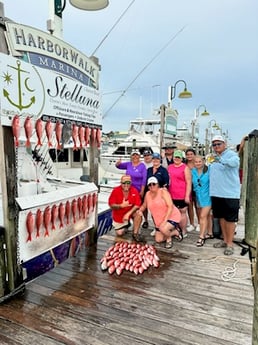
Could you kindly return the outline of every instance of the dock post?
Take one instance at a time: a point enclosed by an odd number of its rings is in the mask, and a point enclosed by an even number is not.
[[[253,327],[252,336],[253,338],[252,345],[258,345],[258,273],[257,267],[258,253],[257,249],[258,239],[258,211],[257,213],[258,205],[258,130],[253,130],[248,136],[248,166],[246,184],[245,218],[245,242],[249,245],[250,249],[250,257],[252,268],[252,277],[254,289],[254,300],[253,323]]]

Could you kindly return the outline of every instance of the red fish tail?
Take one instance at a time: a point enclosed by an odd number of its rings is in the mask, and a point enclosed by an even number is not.
[[[28,235],[27,242],[32,241],[32,237],[30,232]]]

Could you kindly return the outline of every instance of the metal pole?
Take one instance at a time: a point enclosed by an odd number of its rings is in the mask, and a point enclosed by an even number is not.
[[[161,119],[160,128],[160,153],[161,153],[164,142],[163,143],[164,139],[164,135],[165,123],[165,111],[166,107],[163,103],[160,107],[160,121]]]
[[[208,133],[208,126],[205,131],[205,154],[206,156],[209,152],[209,148]]]

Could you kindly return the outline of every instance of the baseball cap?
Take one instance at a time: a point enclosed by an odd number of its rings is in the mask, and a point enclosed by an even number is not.
[[[131,155],[131,156],[135,154],[139,155],[140,157],[140,152],[137,150],[132,150]]]
[[[177,148],[177,145],[174,143],[167,143],[161,148],[164,149],[169,149],[169,148],[173,149]]]
[[[212,138],[212,142],[217,141],[225,142],[225,139],[220,135],[216,135]]]
[[[143,156],[152,155],[152,152],[150,150],[146,150],[143,152]]]
[[[153,176],[149,178],[147,182],[147,184],[148,186],[151,182],[152,183],[158,184],[158,181],[156,177],[154,176]]]
[[[183,158],[183,152],[181,150],[177,150],[175,151],[173,156],[176,157]]]
[[[161,157],[159,153],[153,153],[152,155],[152,159],[157,159],[161,160]]]
[[[122,175],[121,178],[121,183],[127,182],[131,182],[131,176],[129,175]]]

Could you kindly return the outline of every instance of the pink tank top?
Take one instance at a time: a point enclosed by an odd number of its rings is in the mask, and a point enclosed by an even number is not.
[[[163,189],[159,189],[157,195],[154,199],[151,197],[150,192],[147,192],[146,197],[147,208],[149,209],[154,220],[155,226],[159,227],[162,222],[164,221],[164,217],[167,212],[168,207],[165,201],[162,196]],[[179,223],[181,219],[181,214],[179,210],[174,205],[171,213],[169,217],[169,220],[173,220],[175,222]]]
[[[185,172],[186,164],[183,163],[183,164],[179,166],[175,166],[174,164],[169,165],[168,167],[169,179],[170,177],[169,190],[170,194],[173,200],[183,200],[185,199],[186,191],[186,185]]]

